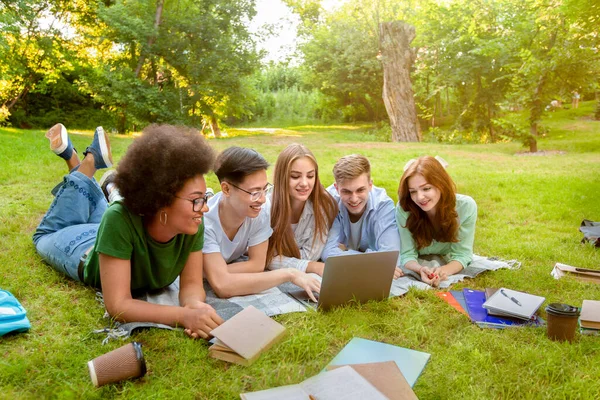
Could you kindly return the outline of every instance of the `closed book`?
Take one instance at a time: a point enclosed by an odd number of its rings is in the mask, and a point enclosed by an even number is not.
[[[265,351],[280,340],[285,335],[285,328],[280,324],[273,320],[262,312],[252,306],[249,306],[225,322],[220,326],[214,329],[211,333],[215,338],[214,343],[209,349],[209,356],[217,359],[242,365],[249,365],[253,362]]]
[[[395,362],[410,386],[413,387],[430,358],[431,354],[385,343],[355,337],[340,351],[328,365],[327,368],[334,365],[344,365],[361,364],[377,362],[391,361]]]
[[[600,329],[600,301],[588,300],[584,300],[581,310],[580,319],[580,323],[581,327],[589,329]]]
[[[497,315],[518,318],[525,320],[531,320],[545,300],[544,297],[501,287],[497,292],[484,302],[485,303],[481,306]]]

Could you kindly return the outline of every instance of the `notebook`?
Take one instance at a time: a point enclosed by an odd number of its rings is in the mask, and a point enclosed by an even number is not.
[[[426,365],[431,354],[384,343],[355,337],[337,354],[327,367],[336,365],[359,364],[376,362],[391,361],[395,362],[410,386],[413,387]]]
[[[452,294],[453,293],[447,292],[436,292],[435,294],[455,309],[468,317],[468,313],[465,310]]]
[[[518,318],[526,320],[530,320],[538,310],[545,300],[545,298],[540,296],[505,288],[501,288],[488,299],[483,305],[484,308],[492,312],[496,315]]]
[[[215,337],[213,345],[209,347],[209,356],[217,359],[242,365],[249,365],[257,359],[260,355],[283,337],[285,333],[285,328],[262,312],[252,306],[249,306],[210,332]]]
[[[489,315],[487,311],[483,306],[486,300],[484,291],[480,291],[466,288],[462,290],[468,314],[472,321],[482,328],[493,328],[500,329],[512,326],[520,326],[528,324],[530,322],[521,319],[513,318],[501,317]],[[536,319],[535,325],[539,324]]]
[[[336,400],[340,399],[349,400],[361,400],[365,399],[382,400],[388,399],[355,370],[348,365],[338,369],[321,373],[302,382],[296,385],[290,385],[254,392],[240,394],[241,400],[306,400],[310,399],[327,400]]]
[[[588,300],[583,300],[583,304],[581,309],[580,320],[580,324],[582,328],[591,329],[600,329],[600,301]]]

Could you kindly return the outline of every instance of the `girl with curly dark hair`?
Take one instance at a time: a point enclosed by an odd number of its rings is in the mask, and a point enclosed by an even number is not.
[[[473,245],[477,212],[476,202],[470,197],[456,193],[455,184],[440,162],[435,157],[425,156],[409,161],[401,178],[398,191],[399,202],[396,208],[396,218],[401,240],[401,263],[404,268],[416,272],[423,282],[436,286],[450,275],[458,273],[472,261]],[[423,255],[439,255],[445,259],[446,264],[438,268],[432,268],[418,264],[417,258]]]
[[[108,205],[104,193],[93,177],[95,172],[112,164],[109,140],[101,128],[97,129],[93,141],[80,164],[77,154],[73,149],[64,126],[59,124],[49,130],[47,136],[51,142],[51,149],[65,160],[72,171],[66,175],[53,203],[33,235],[33,240],[38,252],[47,263],[74,279],[102,290],[106,309],[113,318],[125,322],[152,322],[184,327],[187,336],[208,338],[210,331],[223,322],[212,307],[204,303],[202,250],[204,241],[203,213],[208,212],[205,175],[212,167],[215,153],[200,134],[190,129],[165,125],[152,125],[145,129],[141,137],[135,139],[119,164],[114,182],[123,198]],[[179,307],[158,305],[134,299],[136,293],[164,288],[180,276]]]

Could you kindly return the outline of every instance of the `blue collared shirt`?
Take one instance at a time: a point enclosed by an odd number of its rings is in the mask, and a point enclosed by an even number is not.
[[[338,203],[340,210],[329,232],[327,242],[322,254],[323,262],[330,256],[353,254],[364,252],[401,250],[400,239],[395,217],[395,205],[384,189],[373,186],[370,192],[365,210],[363,215],[364,221],[362,226],[359,250],[340,250],[339,243],[344,244],[347,248],[349,240],[351,225],[349,214],[340,197],[335,187],[332,185],[326,189],[335,199]],[[400,257],[397,264],[400,265]]]

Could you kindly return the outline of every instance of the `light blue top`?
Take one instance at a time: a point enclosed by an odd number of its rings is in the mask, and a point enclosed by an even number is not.
[[[330,256],[350,254],[356,254],[360,252],[387,251],[400,250],[400,239],[394,216],[394,202],[387,194],[385,189],[372,186],[363,216],[364,222],[362,226],[359,250],[341,250],[338,246],[339,242],[347,246],[350,235],[350,218],[348,212],[334,186],[332,185],[326,189],[334,198],[338,202],[339,212],[329,232],[327,241],[321,257],[324,262]]]
[[[456,194],[456,209],[459,221],[458,242],[454,243],[433,241],[430,245],[417,251],[416,246],[411,233],[405,226],[409,213],[402,208],[398,202],[396,209],[396,220],[402,244],[401,259],[401,265],[403,266],[410,261],[417,261],[418,255],[441,255],[449,262],[454,260],[460,262],[465,269],[472,260],[474,238],[477,215],[477,206],[473,198],[466,195]]]

